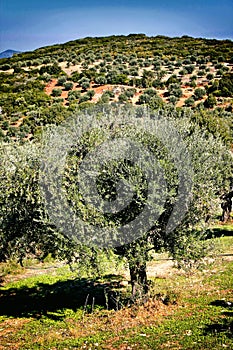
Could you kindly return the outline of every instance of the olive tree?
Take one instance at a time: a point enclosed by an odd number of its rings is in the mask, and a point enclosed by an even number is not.
[[[11,254],[21,251],[23,256],[27,250],[46,253],[60,251],[62,255],[71,256],[76,254],[80,247],[94,249],[113,249],[116,254],[127,259],[130,272],[133,300],[149,291],[146,268],[151,252],[166,249],[181,265],[184,261],[190,265],[200,262],[206,250],[203,234],[205,223],[218,208],[218,197],[221,190],[226,185],[231,172],[232,157],[220,141],[190,121],[190,110],[184,111],[182,117],[177,117],[176,109],[164,109],[156,114],[144,108],[122,105],[111,106],[101,105],[85,111],[81,111],[63,127],[50,128],[45,138],[41,154],[39,144],[23,146],[1,144],[0,150],[4,165],[0,168],[1,184],[0,230],[1,260],[9,258]]]
[[[62,92],[62,89],[58,88],[54,88],[52,91],[51,95],[55,97],[61,96]]]
[[[201,99],[206,93],[205,89],[201,88],[198,88],[194,90],[194,98],[197,100]]]
[[[192,96],[188,98],[185,100],[185,106],[189,107],[193,107],[195,102],[194,98]]]
[[[58,77],[58,79],[57,84],[60,85],[64,85],[64,82],[65,84],[67,80],[67,76],[63,76],[65,75]]]
[[[99,85],[105,85],[107,81],[104,75],[100,75],[95,78],[95,83]]]
[[[64,219],[64,206],[56,219],[67,229],[77,230],[79,239],[82,243],[106,247],[111,240],[110,247],[114,249],[115,253],[127,259],[130,271],[133,298],[146,293],[148,289],[146,266],[152,251],[159,251],[164,248],[179,261],[179,266],[183,263],[187,266],[197,265],[204,256],[207,249],[203,235],[205,224],[219,207],[218,196],[230,176],[232,160],[230,153],[222,144],[220,139],[213,136],[190,121],[190,110],[185,111],[182,118],[177,118],[175,109],[163,109],[157,115],[141,107],[118,106],[100,106],[96,109],[87,112],[83,120],[81,115],[79,121],[70,128],[69,140],[71,140],[75,129],[75,125],[80,125],[81,119],[86,126],[92,126],[72,147],[72,151],[66,168],[64,185],[69,201],[74,211],[87,224],[88,229],[79,228],[79,221],[71,224],[74,212],[69,218]],[[103,143],[113,141],[113,145],[118,146],[117,152],[123,149],[120,136],[142,146],[146,153],[146,160],[151,157],[156,159],[156,163],[142,163],[146,168],[146,172],[136,163],[141,159],[139,155],[132,160],[131,155],[120,158],[114,153],[114,148],[110,147],[103,148]],[[133,194],[129,195],[130,203],[113,212],[103,209],[106,204],[113,205],[118,198],[118,181],[131,183],[133,190]],[[141,214],[146,206],[150,206],[150,219],[141,222]],[[147,177],[148,171],[158,175],[158,181],[152,184]],[[88,168],[87,176],[84,185],[80,185],[80,177],[83,173],[84,166]],[[85,196],[82,190],[94,198],[94,207]],[[140,235],[135,234],[134,221],[138,221]],[[162,169],[166,186],[157,173],[158,169]],[[145,113],[151,127],[144,129],[141,125],[146,125]],[[59,134],[55,133],[53,138],[59,146]],[[54,182],[52,173],[48,180],[52,187]],[[125,236],[117,236],[121,227]],[[150,196],[150,190],[155,194],[154,201]],[[97,162],[99,167],[97,177],[95,167]],[[98,116],[98,123],[94,122],[94,115]],[[103,199],[105,203],[99,202],[98,195]],[[100,158],[96,155],[95,150],[100,151]],[[90,188],[95,182],[97,189]],[[190,161],[189,166],[185,166],[188,158]],[[52,162],[55,157],[51,154]],[[103,124],[98,128],[99,122]],[[96,176],[92,182],[92,176]]]
[[[16,259],[23,267],[23,260],[27,257],[34,257],[42,261],[48,254],[66,260],[69,264],[75,256],[76,261],[80,260],[81,255],[84,263],[93,260],[93,251],[87,247],[81,247],[64,235],[60,233],[50,220],[45,211],[39,184],[40,157],[41,151],[41,145],[37,143],[29,143],[21,144],[17,142],[0,142],[0,149],[1,166],[0,171],[0,262],[5,262],[11,259]]]
[[[64,82],[64,87],[66,91],[72,90],[73,86],[73,83],[71,82],[66,82],[65,84]]]
[[[36,253],[33,246],[33,241],[41,241],[40,236],[42,231],[45,227],[39,224],[40,210],[39,189],[37,183],[35,167],[36,157],[36,149],[30,145],[24,146],[20,146],[16,144],[6,144],[2,143],[0,148],[2,164],[0,172],[1,199],[0,214],[0,243],[1,249],[0,260],[4,261],[15,255],[21,261],[26,252],[31,252]]]
[[[80,82],[78,82],[81,87],[85,90],[87,90],[90,86],[90,80],[88,78],[84,77],[83,77],[78,81]]]

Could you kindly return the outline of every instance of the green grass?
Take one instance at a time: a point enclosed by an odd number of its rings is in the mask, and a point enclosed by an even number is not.
[[[233,345],[232,337],[233,333],[233,309],[232,305],[233,271],[233,261],[228,257],[218,257],[215,262],[206,267],[204,271],[198,271],[189,276],[177,271],[162,278],[155,277],[152,282],[150,301],[142,305],[138,304],[131,307],[123,307],[119,311],[115,311],[117,305],[122,306],[115,301],[125,294],[119,283],[122,277],[112,274],[101,278],[79,277],[65,267],[58,268],[51,274],[46,274],[25,278],[6,284],[1,288],[0,309],[0,337],[1,349],[18,349],[22,350],[41,349],[140,349],[206,349],[217,350],[221,348],[231,349]],[[218,252],[225,253],[233,253],[233,237],[228,236],[217,239]],[[108,294],[108,302],[105,301]]]

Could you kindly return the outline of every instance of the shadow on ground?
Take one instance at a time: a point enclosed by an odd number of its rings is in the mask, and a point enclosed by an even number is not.
[[[120,298],[122,291],[120,284],[120,280],[124,277],[116,275],[105,276],[107,281],[105,283],[101,283],[93,279],[75,279],[63,281],[59,281],[53,284],[38,283],[36,286],[30,288],[26,286],[18,288],[12,288],[5,290],[4,289],[0,290],[0,315],[19,317],[36,317],[38,318],[44,315],[50,318],[49,312],[55,312],[67,308],[72,309],[75,311],[80,308],[86,310],[87,312],[98,306],[108,309],[120,309],[122,305]]]
[[[231,338],[233,337],[233,317],[232,319],[233,313],[233,302],[222,300],[216,300],[212,302],[211,301],[210,305],[225,308],[223,309],[227,311],[223,311],[222,315],[226,316],[226,318],[221,318],[219,322],[217,323],[210,324],[205,327],[204,332],[205,335],[209,334],[209,333],[217,335],[217,334],[224,333],[226,337]]]
[[[218,238],[224,236],[224,237],[229,236],[233,236],[233,221],[230,222],[225,224],[220,225],[222,226],[212,228],[207,231],[207,237],[205,238],[209,239],[214,238]]]

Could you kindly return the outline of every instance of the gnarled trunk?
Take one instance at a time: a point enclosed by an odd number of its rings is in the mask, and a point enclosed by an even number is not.
[[[230,191],[230,192],[226,194],[221,197],[222,201],[221,205],[222,211],[221,221],[223,222],[227,222],[230,218],[230,216],[232,209],[232,205],[233,191]]]
[[[133,263],[130,267],[130,272],[132,291],[132,299],[134,300],[147,294],[148,292],[148,284],[146,268],[146,263],[142,263],[137,261]]]

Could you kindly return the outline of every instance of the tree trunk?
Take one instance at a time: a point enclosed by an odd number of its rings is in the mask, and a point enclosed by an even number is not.
[[[230,191],[230,192],[222,196],[222,201],[221,205],[222,211],[221,221],[225,223],[226,222],[230,219],[230,215],[232,210],[232,205],[233,191]]]
[[[143,296],[147,295],[148,291],[148,284],[146,268],[146,263],[136,262],[134,262],[130,267],[130,272],[132,291],[132,299],[135,300]]]

